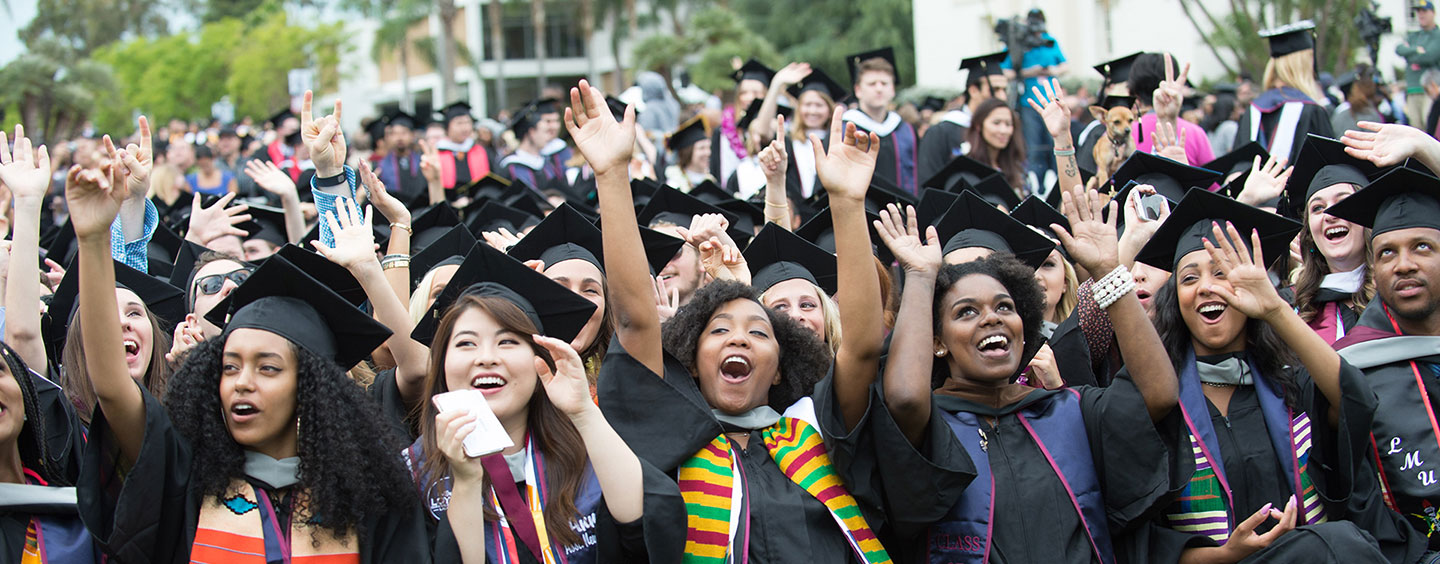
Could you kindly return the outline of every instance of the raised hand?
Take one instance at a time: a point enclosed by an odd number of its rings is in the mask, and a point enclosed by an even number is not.
[[[1227,221],[1224,232],[1218,223],[1212,226],[1212,238],[1205,239],[1204,246],[1214,264],[1229,284],[1229,288],[1213,283],[1208,286],[1208,290],[1221,298],[1231,307],[1252,318],[1268,320],[1274,315],[1289,310],[1286,302],[1277,293],[1268,276],[1258,231],[1252,231],[1250,242],[1252,250],[1247,252],[1235,245],[1244,241],[1236,228]]]
[[[820,180],[830,198],[848,198],[858,201],[862,200],[869,187],[879,152],[879,137],[873,133],[857,134],[855,124],[843,122],[844,107],[837,104],[832,119],[828,152],[817,135],[811,134],[809,138],[814,152],[817,172]]]
[[[1345,152],[1353,157],[1371,162],[1377,166],[1384,167],[1400,164],[1407,158],[1419,155],[1429,149],[1433,150],[1440,142],[1423,131],[1410,126],[1362,121],[1357,124],[1362,130],[1347,130],[1341,140],[1346,147]]]
[[[584,364],[579,355],[569,343],[541,335],[532,335],[535,343],[549,352],[555,365],[553,370],[539,356],[535,360],[535,367],[549,401],[558,409],[569,417],[574,418],[590,410],[598,409],[592,398]]]
[[[655,303],[659,319],[662,323],[674,316],[680,305],[679,291],[678,288],[668,288],[664,278],[656,277],[651,277],[654,287]]]
[[[142,197],[149,192],[150,177],[154,167],[151,129],[146,117],[142,115],[138,120],[139,144],[129,144],[125,149],[125,156],[123,162],[128,172],[128,180],[131,197]]]
[[[304,95],[300,119],[302,140],[310,152],[312,162],[315,164],[317,177],[324,178],[333,177],[343,173],[343,167],[346,157],[346,142],[340,124],[342,104],[337,98],[334,107],[333,114],[317,119],[313,117],[313,93],[307,90]]]
[[[1060,376],[1056,359],[1052,350],[1047,343],[1041,346],[1028,365],[1028,375],[1031,382],[1038,383],[1040,387],[1049,390],[1059,389],[1065,385],[1064,381]]]
[[[38,205],[48,191],[51,179],[50,159],[46,147],[42,144],[37,151],[33,150],[29,139],[24,136],[23,126],[16,124],[13,152],[4,132],[0,130],[0,181],[10,189],[17,201],[26,200]]]
[[[783,186],[788,166],[788,156],[782,134],[785,130],[785,121],[783,116],[777,115],[776,126],[777,136],[769,145],[760,152],[757,158],[766,179],[767,184],[776,183]]]
[[[732,244],[726,244],[716,237],[712,237],[698,246],[701,265],[710,276],[717,280],[727,280],[736,281],[749,285],[751,280],[748,264],[740,250]]]
[[[66,176],[65,193],[71,223],[78,239],[84,239],[103,235],[107,236],[125,198],[125,190],[113,185],[110,168],[114,165],[108,164],[98,169],[83,169],[78,165],[72,166]]]
[[[1281,195],[1290,176],[1293,171],[1293,167],[1286,167],[1286,160],[1283,156],[1271,155],[1262,168],[1260,156],[1256,156],[1253,161],[1251,171],[1237,200],[1248,205],[1257,206],[1261,203],[1277,198]]]
[[[1283,512],[1274,508],[1271,504],[1267,504],[1237,526],[1231,533],[1222,549],[1226,552],[1228,561],[1237,562],[1270,545],[1282,535],[1294,529],[1298,519],[1299,505],[1292,495]],[[1262,535],[1256,535],[1255,529],[1270,518],[1277,519],[1277,523],[1271,530]]]
[[[936,275],[943,265],[942,247],[935,226],[926,226],[923,239],[917,223],[917,216],[913,206],[908,206],[903,214],[896,204],[891,203],[879,213],[881,219],[873,222],[881,239],[908,274],[917,274]]]
[[[42,274],[42,283],[53,292],[64,278],[66,271],[61,265],[52,259],[45,258],[44,263],[48,270]]]
[[[218,238],[229,235],[244,237],[247,233],[236,226],[252,218],[248,213],[248,205],[242,203],[232,207],[226,207],[237,194],[227,193],[209,207],[203,207],[201,195],[197,193],[193,197],[191,214],[186,239],[203,246]]]
[[[1185,64],[1180,75],[1176,77],[1174,73],[1172,57],[1168,52],[1164,54],[1165,79],[1152,94],[1152,105],[1155,109],[1158,119],[1171,122],[1178,118],[1183,100],[1185,85],[1190,67],[1189,63]]]
[[[1125,231],[1119,238],[1120,260],[1128,266],[1132,263],[1134,258],[1170,215],[1169,201],[1162,201],[1159,216],[1156,220],[1147,220],[1142,217],[1140,211],[1140,197],[1148,195],[1153,195],[1157,193],[1152,185],[1144,184],[1135,186],[1122,204],[1123,208]]]
[[[1119,214],[1116,202],[1104,203],[1098,193],[1078,186],[1063,191],[1061,210],[1070,223],[1069,231],[1057,223],[1050,226],[1074,260],[1094,276],[1099,277],[1111,273],[1119,264],[1118,242],[1116,232],[1116,221]],[[1102,219],[1102,211],[1109,205],[1108,219]]]
[[[704,242],[714,239],[719,239],[722,243],[732,246],[739,247],[728,234],[729,222],[723,215],[712,213],[710,214],[701,214],[693,216],[690,226],[677,228],[677,235],[688,243],[697,247]]]
[[[487,231],[482,233],[482,238],[492,247],[502,252],[508,252],[510,248],[519,242],[521,237],[512,233],[507,229],[502,227],[497,231]]]
[[[478,426],[478,417],[465,410],[453,410],[437,414],[436,419],[436,444],[448,461],[453,479],[458,483],[480,484],[485,473],[479,457],[470,457],[465,454],[463,442]]]
[[[378,265],[372,228],[373,208],[367,205],[363,217],[352,199],[338,198],[336,211],[327,213],[323,219],[328,225],[330,230],[334,235],[334,246],[327,246],[318,240],[312,243],[318,252],[336,264],[352,270],[372,262]]]
[[[359,178],[362,185],[366,188],[370,201],[388,222],[408,224],[411,222],[411,214],[406,206],[396,198],[388,193],[386,188],[375,172],[371,169],[367,161],[361,160],[359,167]]]
[[[183,361],[188,352],[196,345],[206,339],[194,313],[187,315],[185,319],[176,326],[173,337],[171,350],[165,354],[166,361],[175,364]]]
[[[244,172],[264,190],[269,193],[274,194],[283,198],[289,195],[297,194],[297,188],[290,176],[271,162],[259,159],[250,159],[246,163]]]
[[[812,69],[809,63],[801,62],[792,62],[777,71],[771,83],[780,87],[784,87],[798,83],[811,74]]]
[[[1159,122],[1154,137],[1154,147],[1155,154],[1183,164],[1188,162],[1185,150],[1186,130],[1182,128],[1177,128],[1174,122]]]
[[[434,145],[423,139],[417,141],[421,150],[420,166],[422,174],[428,183],[441,183],[441,163],[438,151]]]
[[[1031,87],[1035,97],[1027,101],[1030,105],[1042,118],[1050,135],[1055,138],[1068,136],[1070,131],[1071,117],[1071,112],[1064,100],[1065,92],[1057,79],[1052,78],[1048,80],[1039,80],[1040,86]]]
[[[623,171],[627,172],[635,142],[635,113],[633,107],[627,107],[623,121],[617,122],[605,102],[603,93],[598,89],[590,86],[587,80],[581,80],[578,87],[570,89],[571,106],[565,109],[564,123],[576,147],[597,174]]]
[[[106,155],[102,168],[110,171],[111,183],[116,196],[120,198],[122,202],[132,196],[135,191],[131,182],[132,175],[127,161],[134,161],[134,157],[130,156],[127,149],[117,149],[109,135],[104,135],[102,139],[102,145]],[[143,189],[148,191],[148,179]]]

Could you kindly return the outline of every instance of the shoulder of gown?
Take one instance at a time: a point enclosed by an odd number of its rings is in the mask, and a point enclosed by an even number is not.
[[[663,379],[628,354],[616,336],[611,342],[597,378],[599,403],[605,418],[641,459],[648,461],[665,473],[672,472],[722,433],[722,428],[715,419],[687,369],[669,354],[665,354]]]

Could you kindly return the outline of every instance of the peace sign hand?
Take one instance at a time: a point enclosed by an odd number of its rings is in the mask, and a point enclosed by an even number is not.
[[[1165,78],[1154,92],[1152,96],[1152,104],[1160,121],[1172,122],[1178,118],[1183,100],[1184,89],[1190,67],[1189,63],[1185,64],[1180,75],[1176,77],[1174,73],[1172,56],[1167,52],[1164,56]]]

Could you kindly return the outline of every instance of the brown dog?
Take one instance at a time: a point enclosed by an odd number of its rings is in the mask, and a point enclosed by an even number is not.
[[[1130,131],[1136,114],[1129,108],[1122,106],[1115,107],[1108,110],[1100,106],[1091,106],[1090,110],[1095,119],[1100,120],[1106,129],[1106,135],[1097,140],[1093,150],[1093,155],[1097,169],[1091,189],[1105,184],[1121,165],[1135,150],[1135,143]]]

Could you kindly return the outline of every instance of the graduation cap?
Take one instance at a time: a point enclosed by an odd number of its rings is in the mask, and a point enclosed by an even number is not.
[[[1384,233],[1401,229],[1418,228],[1440,229],[1440,178],[1405,167],[1398,167],[1391,170],[1365,187],[1326,209],[1326,213],[1371,228],[1371,238]]]
[[[1185,195],[1150,240],[1137,255],[1136,260],[1171,272],[1177,271],[1178,262],[1187,254],[1203,249],[1203,239],[1214,239],[1212,223],[1219,222],[1223,230],[1226,221],[1234,224],[1241,236],[1243,247],[1249,249],[1251,229],[1259,230],[1263,255],[1268,263],[1287,253],[1289,244],[1301,227],[1299,223],[1248,205],[1204,189],[1192,188]]]
[[[829,207],[825,207],[818,212],[808,221],[795,230],[795,234],[801,237],[827,252],[832,254],[836,252],[836,244],[833,223]],[[875,228],[873,222],[881,219],[877,214],[866,211],[866,224],[870,237],[872,252],[884,263],[888,265],[894,262],[894,256],[883,242]]]
[[[55,232],[46,246],[45,257],[63,265],[70,263],[77,249],[76,243],[77,239],[69,217],[65,221]]]
[[[1209,186],[1213,180],[1222,175],[1216,171],[1192,166],[1148,153],[1135,151],[1121,166],[1112,177],[1113,186],[1125,187],[1130,181],[1154,186],[1158,194],[1175,201],[1182,199],[1187,188],[1194,186]]]
[[[1349,156],[1341,142],[1309,133],[1301,148],[1284,193],[1289,203],[1284,211],[1288,217],[1299,219],[1304,217],[1305,208],[1310,199],[1319,191],[1334,185],[1345,183],[1364,186],[1381,173],[1381,169],[1370,162]]]
[[[748,237],[756,232],[757,227],[765,225],[764,212],[762,208],[749,202],[736,199],[718,203],[717,207],[735,214],[737,218],[737,222],[731,225],[733,229],[745,233]]]
[[[733,195],[722,188],[712,180],[706,179],[696,185],[689,191],[689,195],[696,198],[705,203],[718,206],[720,204],[734,199]]]
[[[605,97],[605,101],[608,108],[617,121],[623,121],[625,111],[628,105],[621,100],[612,96],[606,95]]]
[[[749,125],[759,116],[760,109],[764,102],[763,98],[755,98],[746,109],[744,114],[737,123],[738,130],[743,132],[748,130]],[[794,109],[777,104],[776,109],[776,114],[786,118],[787,122],[790,121],[794,113]]]
[[[295,115],[288,106],[266,119],[266,123],[277,129],[281,127],[286,120],[293,118],[298,120],[298,116]]]
[[[596,306],[591,302],[511,257],[483,243],[476,243],[467,254],[449,283],[417,324],[411,335],[415,340],[428,345],[433,339],[440,320],[459,298],[466,295],[502,298],[516,305],[534,322],[541,334],[567,342],[573,339],[589,320]]]
[[[943,109],[946,103],[946,99],[934,96],[926,96],[918,107],[918,109],[922,111],[928,110],[932,111],[939,111]]]
[[[448,126],[450,122],[459,117],[469,117],[473,118],[471,106],[467,102],[461,101],[457,101],[443,107],[439,113],[437,120]]]
[[[370,137],[372,141],[377,143],[385,137],[385,133],[388,126],[386,118],[382,116],[374,118],[362,123],[362,127]]]
[[[955,186],[962,180],[972,186],[976,185],[986,178],[999,174],[998,170],[965,155],[958,155],[951,159],[944,167],[922,182],[921,186],[935,188],[950,191],[959,191]]]
[[[1262,144],[1252,141],[1204,164],[1203,168],[1221,173],[1222,179],[1236,173],[1251,170],[1255,156],[1260,157],[1262,166],[1271,158],[1269,153]]]
[[[709,137],[709,131],[702,115],[697,115],[680,125],[678,129],[666,138],[666,147],[672,151],[676,151],[690,146]]]
[[[477,240],[465,226],[456,226],[447,231],[432,243],[420,251],[412,254],[410,263],[411,287],[417,288],[421,280],[433,269],[448,264],[459,264],[464,255],[474,246]]]
[[[853,84],[859,83],[859,66],[866,61],[877,58],[883,59],[890,64],[894,71],[894,81],[897,86],[900,82],[899,68],[895,56],[893,48],[888,46],[873,50],[851,55],[846,58],[848,67]]]
[[[631,188],[632,202],[637,212],[649,203],[654,194],[660,189],[661,185],[653,179],[645,178],[635,178],[631,180]]]
[[[502,204],[498,201],[489,199],[480,201],[477,208],[466,213],[465,225],[473,237],[480,237],[483,232],[498,231],[502,228],[518,235],[526,228],[540,224],[540,216]]]
[[[176,323],[185,317],[188,310],[184,291],[159,278],[154,277],[112,259],[117,287],[129,289],[139,297],[146,307],[161,323],[152,329],[155,335],[173,334]],[[78,306],[78,298],[80,269],[73,267],[68,270],[55,291],[42,321],[42,331],[50,358],[58,362],[64,349],[69,326]]]
[[[683,239],[639,225],[642,244],[645,250],[648,265],[653,276],[663,270],[666,266],[682,249],[687,244]]]
[[[249,204],[249,213],[251,219],[238,225],[238,228],[243,230],[248,234],[242,239],[246,240],[257,239],[265,241],[279,247],[289,242],[285,225],[284,210],[270,206],[257,204]]]
[[[384,118],[386,122],[387,126],[397,126],[404,127],[412,131],[424,125],[417,117],[412,114],[399,110],[387,114]]]
[[[919,203],[915,206],[917,218],[917,225],[923,230],[925,226],[933,225],[960,197],[959,192],[952,192],[928,187],[923,189]]]
[[[345,268],[314,251],[292,244],[286,244],[276,251],[276,255],[280,256],[302,271],[319,280],[325,281],[327,287],[353,305],[360,308],[368,299],[365,290],[358,280]]]
[[[733,227],[738,219],[735,214],[703,201],[670,187],[661,187],[655,191],[649,202],[637,215],[637,221],[640,225],[650,227],[662,222],[669,223],[688,228],[694,216],[702,214],[722,214]]]
[[[981,76],[994,76],[1003,74],[1002,66],[1008,57],[1008,51],[1002,51],[963,59],[958,69],[970,71],[966,83],[976,83]]]
[[[282,336],[292,343],[322,357],[332,360],[343,369],[349,369],[365,358],[391,335],[391,331],[333,289],[353,282],[334,277],[335,270],[315,271],[301,268],[283,256],[277,255],[269,258],[244,282],[219,303],[206,315],[206,319],[224,329],[224,335],[241,328],[258,329]]]
[[[827,295],[834,295],[838,290],[838,269],[836,256],[799,236],[786,230],[775,224],[766,224],[743,253],[752,274],[751,286],[763,293],[778,283],[793,279],[803,279],[823,289]]]
[[[760,82],[768,87],[777,72],[755,59],[751,58],[730,75],[737,84],[745,80],[755,80]]]
[[[420,251],[437,240],[451,228],[461,224],[460,220],[454,209],[450,205],[443,203],[429,207],[414,216],[411,225],[412,230],[411,241],[412,254]]]
[[[512,194],[502,200],[504,204],[514,208],[539,217],[545,217],[549,212],[553,211],[554,207],[547,198],[538,193],[522,180],[518,180],[512,187]]]
[[[1103,94],[1098,105],[1108,111],[1117,107],[1133,108],[1135,103],[1135,98],[1132,96],[1126,96],[1107,94]]]
[[[787,88],[787,93],[798,100],[805,91],[816,91],[826,96],[833,102],[837,102],[849,95],[848,91],[819,68],[812,67],[811,73],[799,82]]]
[[[544,98],[530,101],[515,112],[507,127],[514,132],[517,137],[522,137],[540,121],[541,116],[558,112],[556,98]]]
[[[1300,51],[1315,48],[1315,42],[1314,34],[1315,24],[1310,19],[1297,22],[1278,27],[1260,31],[1260,37],[1268,39],[1269,45],[1270,57],[1275,58]]]
[[[1143,52],[1136,52],[1131,54],[1101,63],[1093,67],[1104,78],[1106,84],[1115,84],[1127,82],[1130,74],[1131,69],[1137,58],[1144,54]]]
[[[183,245],[183,239],[170,228],[161,223],[157,225],[152,237],[147,244],[148,273],[166,280],[170,277],[176,257]]]
[[[959,249],[979,247],[1012,254],[1033,268],[1039,267],[1055,246],[1054,242],[998,209],[973,192],[964,191],[959,198],[935,224],[940,240],[944,242],[942,252],[946,255]]]
[[[1037,230],[1049,238],[1058,242],[1059,238],[1049,225],[1057,224],[1066,229],[1070,230],[1070,224],[1067,218],[1058,210],[1034,195],[1028,197],[1018,206],[1011,210],[1010,216],[1020,222]]]
[[[591,263],[604,272],[603,255],[603,241],[601,231],[578,212],[568,205],[561,205],[511,248],[507,254],[520,261],[541,260],[546,268],[563,261],[577,259]]]

